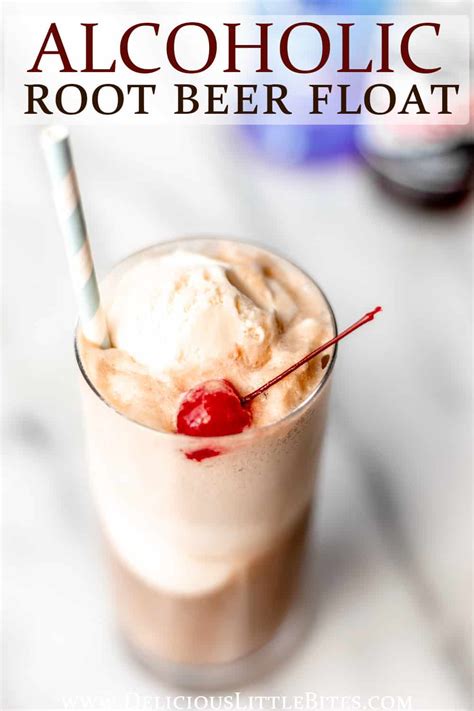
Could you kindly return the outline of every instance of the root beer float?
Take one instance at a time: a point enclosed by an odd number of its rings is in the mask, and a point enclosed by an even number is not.
[[[336,340],[374,317],[374,311],[337,338],[334,318],[327,300],[310,278],[289,262],[255,246],[223,240],[183,240],[154,247],[127,258],[102,282],[101,292],[112,348],[101,349],[77,333],[77,358],[81,369],[92,486],[110,561],[120,623],[132,647],[150,664],[158,667],[162,659],[186,665],[230,663],[266,643],[284,619],[296,585],[325,423],[330,380]]]
[[[203,665],[219,670],[260,647],[272,637],[286,615],[297,580],[325,424],[330,379],[334,363],[336,342],[375,317],[380,306],[337,336],[331,306],[314,282],[290,262],[252,245],[216,239],[182,240],[159,245],[132,255],[112,270],[98,288],[67,129],[56,125],[43,131],[42,141],[81,319],[76,332],[76,356],[80,371],[92,488],[109,558],[119,620],[127,640],[143,660],[180,683],[198,683],[207,683],[212,677],[202,672]]]

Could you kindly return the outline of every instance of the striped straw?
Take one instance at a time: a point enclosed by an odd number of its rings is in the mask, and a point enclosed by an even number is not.
[[[100,304],[100,297],[81,201],[80,195],[71,153],[68,130],[60,125],[46,128],[42,133],[41,140],[52,184],[56,210],[65,242],[69,265],[78,302],[81,327],[86,338],[102,348],[109,348],[110,344],[104,312]]]

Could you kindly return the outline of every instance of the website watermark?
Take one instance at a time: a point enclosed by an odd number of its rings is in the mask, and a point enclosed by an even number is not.
[[[366,697],[359,695],[324,695],[310,690],[298,695],[246,695],[238,692],[222,695],[170,695],[162,696],[141,694],[137,692],[130,692],[122,696],[106,695],[78,695],[63,698],[63,708],[71,710],[100,709],[135,711],[301,711],[408,711],[412,709],[412,696],[376,695]]]

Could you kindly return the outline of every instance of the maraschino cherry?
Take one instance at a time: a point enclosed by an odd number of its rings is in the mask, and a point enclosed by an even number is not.
[[[243,405],[239,393],[231,383],[222,379],[214,379],[205,382],[193,388],[186,393],[180,405],[177,418],[177,429],[178,433],[202,437],[220,436],[239,433],[251,424],[252,416],[249,408]]]
[[[268,382],[246,396],[241,396],[236,389],[229,381],[222,379],[213,379],[200,384],[187,392],[181,402],[177,417],[177,433],[200,437],[212,437],[229,435],[239,433],[251,425],[252,419],[250,404],[253,399],[309,361],[363,325],[373,320],[375,315],[383,310],[379,306],[373,310],[332,339],[313,351]],[[220,452],[214,452],[205,456],[215,456]]]

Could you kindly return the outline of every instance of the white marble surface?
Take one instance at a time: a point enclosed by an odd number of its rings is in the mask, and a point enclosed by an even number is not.
[[[401,207],[374,188],[362,168],[350,162],[302,172],[272,167],[253,155],[234,129],[183,129],[75,128],[74,147],[98,269],[101,274],[130,251],[176,235],[200,233],[227,234],[255,238],[290,255],[316,277],[328,292],[341,326],[381,302],[385,315],[341,346],[333,393],[332,412],[323,467],[317,521],[318,541],[305,586],[306,636],[286,660],[244,689],[246,694],[292,694],[412,696],[412,708],[466,709],[470,706],[471,519],[470,376],[472,204],[456,211],[434,214]],[[72,348],[75,308],[35,128],[10,128],[5,145],[4,320],[4,576],[4,708],[62,708],[69,697],[89,696],[94,707],[123,708],[129,692],[157,698],[174,692],[140,668],[119,645],[110,613],[84,469],[80,411]]]

